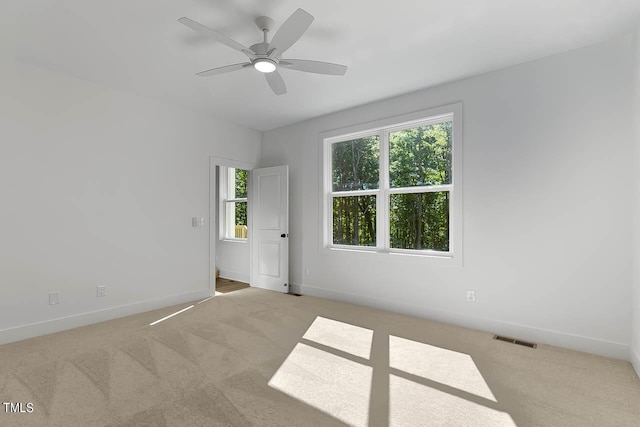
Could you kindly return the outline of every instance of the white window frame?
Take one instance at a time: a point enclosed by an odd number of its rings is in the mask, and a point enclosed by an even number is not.
[[[321,161],[321,192],[322,196],[321,211],[322,224],[321,231],[321,249],[333,252],[350,252],[371,253],[448,260],[462,266],[462,102],[439,107],[326,132],[320,133]],[[388,137],[390,132],[439,123],[452,120],[452,162],[451,183],[446,185],[397,188],[390,188],[389,171]],[[437,192],[445,190],[449,192],[449,251],[404,249],[390,248],[389,198],[391,194]],[[332,144],[374,135],[378,135],[380,147],[380,171],[379,188],[374,190],[358,190],[334,192],[332,186]],[[358,196],[376,195],[376,247],[333,244],[333,219],[332,198],[340,195]]]
[[[249,238],[240,238],[227,235],[228,228],[227,227],[229,219],[227,213],[227,205],[230,203],[242,202],[247,203],[247,215],[249,215],[248,206],[248,198],[229,198],[230,180],[230,170],[240,169],[235,167],[225,166],[219,166],[219,197],[220,201],[219,206],[219,240],[243,243],[247,242]],[[247,223],[247,233],[249,232]]]

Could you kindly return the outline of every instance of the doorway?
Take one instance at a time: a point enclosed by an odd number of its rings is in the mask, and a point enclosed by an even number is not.
[[[289,289],[288,279],[289,275],[288,186],[288,165],[255,169],[255,164],[210,156],[210,296],[216,295],[216,280],[220,278],[264,289],[287,293]]]
[[[255,166],[254,164],[222,158],[210,157],[210,295],[222,294],[246,288],[250,286],[251,235],[250,230],[250,205],[248,201],[249,185],[249,173]]]

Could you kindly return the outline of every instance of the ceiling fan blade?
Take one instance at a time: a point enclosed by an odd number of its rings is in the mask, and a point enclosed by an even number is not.
[[[280,74],[279,74],[277,70],[270,73],[264,73],[265,77],[270,87],[275,94],[278,95],[286,94],[287,92],[286,86]]]
[[[250,57],[254,56],[253,52],[243,45],[231,39],[225,35],[219,32],[201,24],[186,17],[183,17],[177,20],[184,25],[202,34],[207,35],[213,38],[219,42],[231,48],[239,51]]]
[[[282,25],[278,30],[270,43],[270,48],[278,48],[278,54],[282,54],[296,42],[308,28],[314,19],[314,17],[302,9],[297,9]]]
[[[222,74],[242,69],[247,67],[251,65],[250,61],[245,63],[241,63],[224,66],[215,68],[197,73],[196,75],[201,77],[205,77]]]
[[[284,59],[279,62],[279,65],[292,70],[314,73],[332,75],[344,75],[349,67],[343,65],[319,61],[292,59]]]

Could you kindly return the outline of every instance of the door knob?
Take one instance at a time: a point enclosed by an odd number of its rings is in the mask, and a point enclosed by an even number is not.
[[[288,236],[284,233],[283,233],[279,236],[282,238],[286,238]]]

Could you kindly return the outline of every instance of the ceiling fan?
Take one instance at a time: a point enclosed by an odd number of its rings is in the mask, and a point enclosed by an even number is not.
[[[344,75],[347,70],[347,66],[326,62],[297,59],[282,59],[282,55],[299,39],[312,23],[314,17],[302,9],[297,9],[282,25],[275,34],[270,42],[267,41],[267,34],[274,24],[273,19],[263,16],[256,18],[255,23],[263,33],[263,41],[253,45],[248,48],[219,32],[183,16],[177,21],[200,33],[211,37],[221,43],[246,55],[250,61],[215,68],[195,74],[202,77],[217,75],[252,67],[258,71],[264,73],[266,80],[273,92],[278,96],[287,93],[286,85],[276,68],[281,67],[292,70],[329,75]]]

